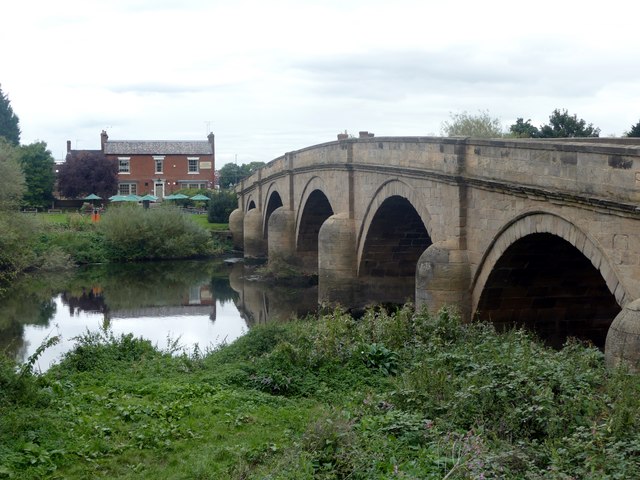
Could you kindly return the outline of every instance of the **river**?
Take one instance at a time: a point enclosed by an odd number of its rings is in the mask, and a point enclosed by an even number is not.
[[[279,287],[258,281],[253,268],[245,267],[242,262],[231,263],[220,260],[199,260],[89,266],[68,272],[34,275],[23,278],[0,300],[0,350],[22,362],[26,361],[48,337],[58,335],[62,339],[58,344],[45,350],[38,358],[36,370],[44,371],[75,345],[74,337],[107,325],[115,335],[130,333],[149,340],[160,349],[191,353],[197,348],[204,351],[235,340],[257,324],[275,321],[284,321],[316,311],[317,305],[317,286]]]

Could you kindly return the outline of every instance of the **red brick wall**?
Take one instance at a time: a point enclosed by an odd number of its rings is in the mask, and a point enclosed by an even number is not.
[[[153,155],[107,155],[108,158],[112,158],[117,161],[119,157],[129,157],[130,173],[119,173],[118,182],[137,183],[137,194],[154,193],[154,184],[158,179],[165,180],[165,196],[184,187],[178,182],[187,180],[198,183],[206,183],[208,188],[213,188],[215,167],[214,159],[212,154],[204,155],[164,155],[163,173],[155,173],[155,160]],[[211,168],[205,169],[200,166],[198,173],[188,173],[188,158],[199,157],[199,165],[209,161]]]

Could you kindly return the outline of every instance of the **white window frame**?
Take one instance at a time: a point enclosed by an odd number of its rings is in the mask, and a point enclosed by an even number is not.
[[[187,165],[187,170],[188,174],[199,174],[199,157],[187,157],[188,164]],[[195,171],[191,171],[191,162],[195,162]]]
[[[118,194],[121,195],[128,195],[137,194],[137,185],[136,183],[128,182],[119,182],[118,187]],[[127,187],[125,192],[123,188],[123,187]]]
[[[121,174],[130,174],[130,157],[118,157],[118,173]],[[124,169],[126,164],[126,170]]]
[[[165,156],[153,156],[154,162],[154,166],[155,174],[163,174],[163,169]],[[158,169],[158,166],[160,166],[160,169]]]

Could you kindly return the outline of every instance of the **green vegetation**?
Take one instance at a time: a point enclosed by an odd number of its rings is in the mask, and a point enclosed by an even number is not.
[[[503,136],[502,126],[500,120],[491,116],[488,111],[481,111],[476,115],[470,114],[465,111],[461,113],[450,114],[450,120],[442,123],[441,129],[444,136],[452,137],[453,136],[464,136],[480,138],[499,138]]]
[[[19,119],[12,109],[8,95],[3,92],[0,84],[0,137],[15,146],[19,146],[21,131],[19,125]]]
[[[204,229],[196,217],[202,217],[206,222],[206,216],[184,214],[178,209],[170,206],[146,210],[136,205],[120,205],[109,208],[98,223],[92,223],[90,215],[70,214],[45,214],[31,215],[10,211],[0,212],[0,227],[4,233],[0,238],[0,295],[21,272],[57,270],[69,268],[76,264],[115,262],[125,262],[141,260],[191,258],[219,255],[231,248],[222,237],[213,237],[209,230],[225,229],[227,225],[213,225]]]
[[[106,324],[101,331],[81,334],[73,351],[44,375],[33,374],[30,364],[16,368],[4,359],[0,367],[0,477],[20,479],[40,478],[339,479],[428,478],[439,479],[567,479],[640,478],[640,378],[620,371],[605,371],[601,352],[571,341],[560,352],[548,349],[521,330],[498,334],[487,324],[462,324],[445,309],[434,317],[406,307],[394,313],[371,309],[358,321],[340,311],[287,324],[275,323],[257,327],[234,343],[211,352],[184,352],[171,340],[163,352],[130,335],[115,336]]]
[[[530,119],[524,122],[523,118],[518,118],[515,124],[510,125],[510,135],[522,138],[560,138],[583,137],[599,137],[600,129],[593,126],[591,123],[587,125],[586,121],[582,119],[578,119],[576,114],[570,115],[567,110],[555,109],[549,117],[549,123],[540,126],[539,128],[532,125]]]
[[[217,190],[211,197],[208,208],[208,221],[214,223],[222,223],[227,222],[232,211],[238,207],[238,200],[235,192],[228,190]]]

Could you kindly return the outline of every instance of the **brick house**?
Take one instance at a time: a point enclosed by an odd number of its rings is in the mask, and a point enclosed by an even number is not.
[[[205,141],[154,141],[109,140],[107,133],[104,129],[101,133],[101,151],[106,157],[118,163],[118,193],[124,195],[133,194],[144,195],[149,193],[161,198],[183,188],[213,189],[215,184],[215,136],[211,132]],[[72,153],[69,140],[67,146],[68,153]]]

